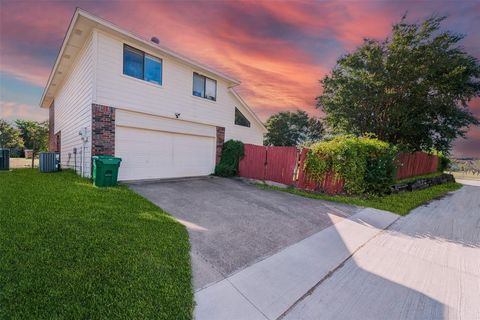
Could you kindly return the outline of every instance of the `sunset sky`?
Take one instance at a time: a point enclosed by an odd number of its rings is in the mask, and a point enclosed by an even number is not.
[[[480,1],[297,1],[293,2],[267,1],[128,1],[12,1],[0,0],[0,117],[12,120],[18,118],[41,120],[47,119],[47,111],[38,107],[40,98],[71,18],[76,7],[80,7],[137,34],[146,38],[157,36],[162,44],[178,52],[226,73],[242,81],[237,90],[263,120],[277,111],[301,109],[321,118],[322,113],[315,108],[315,97],[321,93],[319,81],[335,64],[336,59],[343,54],[355,49],[365,37],[383,39],[389,34],[391,27],[407,11],[409,21],[418,21],[433,14],[448,15],[444,28],[467,35],[462,44],[471,55],[480,58]],[[468,132],[469,140],[457,141],[454,151],[455,155],[480,157],[480,128],[473,128]],[[470,103],[473,114],[480,118],[480,98]]]

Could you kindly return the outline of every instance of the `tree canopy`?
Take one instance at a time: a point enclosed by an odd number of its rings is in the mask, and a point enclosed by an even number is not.
[[[340,58],[331,73],[322,79],[323,92],[317,99],[317,107],[325,110],[327,123],[337,132],[359,135],[374,133],[379,139],[403,146],[410,150],[427,150],[434,149],[445,152],[449,151],[454,140],[458,137],[464,137],[468,126],[480,124],[468,109],[468,103],[471,99],[480,95],[480,66],[478,60],[466,53],[458,43],[465,36],[440,29],[444,17],[432,17],[419,24],[408,24],[404,16],[400,22],[394,25],[391,36],[383,41],[367,39],[357,50]]]
[[[265,135],[264,144],[274,146],[296,146],[317,141],[321,139],[325,130],[322,121],[313,117],[309,117],[305,111],[298,111],[294,112],[280,112],[271,116],[266,122],[267,134]]]
[[[0,119],[0,148],[6,148],[10,149],[15,148],[23,148],[24,143],[20,135],[20,130],[11,125],[10,123],[3,119]]]
[[[48,148],[48,134],[49,132],[48,121],[41,122],[26,120],[19,120],[21,119],[15,121],[16,125],[20,129],[21,135],[24,141],[25,147],[27,149],[31,149],[33,150],[31,167],[34,168],[34,163],[35,155],[40,151],[46,151]]]
[[[19,120],[21,119],[15,121],[15,123],[19,129],[22,138],[26,149],[32,149],[34,152],[47,150],[48,146],[48,121],[41,122],[26,120]]]

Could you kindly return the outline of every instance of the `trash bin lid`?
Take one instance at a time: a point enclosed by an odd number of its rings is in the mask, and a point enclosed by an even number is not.
[[[103,164],[109,164],[114,165],[121,164],[119,163],[123,160],[121,158],[112,156],[93,156],[92,159],[97,162],[99,162]]]

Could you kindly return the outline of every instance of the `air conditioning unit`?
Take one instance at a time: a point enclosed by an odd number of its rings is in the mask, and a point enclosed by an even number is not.
[[[9,170],[9,157],[10,159],[9,153],[9,149],[1,149],[0,147],[0,170]]]
[[[60,155],[59,153],[51,152],[41,152],[39,156],[39,166],[40,172],[55,172],[60,170]]]

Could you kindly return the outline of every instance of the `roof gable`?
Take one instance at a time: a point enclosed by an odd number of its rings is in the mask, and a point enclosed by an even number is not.
[[[53,67],[46,85],[39,105],[44,108],[48,108],[52,102],[58,86],[62,81],[91,32],[95,28],[105,32],[119,35],[126,37],[132,41],[147,47],[151,50],[160,52],[158,53],[168,56],[183,63],[193,67],[197,70],[211,74],[227,82],[230,88],[241,83],[240,81],[177,53],[163,46],[143,38],[131,32],[125,30],[108,21],[93,15],[79,8],[77,8],[71,20],[55,63]]]

